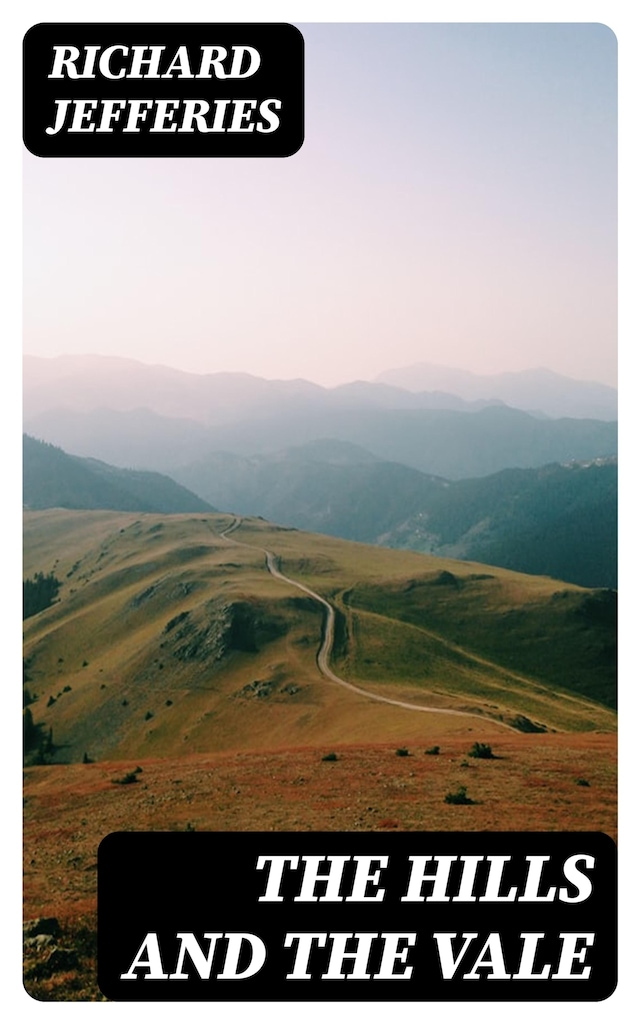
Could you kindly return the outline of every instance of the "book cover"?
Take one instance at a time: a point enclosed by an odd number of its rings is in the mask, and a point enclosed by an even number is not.
[[[543,1012],[578,1001],[588,1020],[611,1003],[617,982],[617,123],[618,43],[611,28],[594,20],[536,21],[318,20],[274,14],[134,7],[128,16],[34,17],[24,37],[23,682],[24,788],[24,987],[34,1004],[147,1003],[160,1016],[183,1002],[190,1013],[285,1012],[350,1012],[348,1005],[378,1003],[372,1013],[440,1003],[453,1020],[481,1002],[491,1014]]]

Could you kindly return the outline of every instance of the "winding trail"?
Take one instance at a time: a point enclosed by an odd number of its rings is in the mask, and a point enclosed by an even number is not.
[[[239,517],[235,517],[231,525],[218,535],[230,543],[239,546],[262,552],[265,556],[267,569],[272,576],[298,589],[322,605],[326,613],[324,618],[321,644],[316,655],[317,664],[320,672],[324,677],[349,690],[368,699],[414,711],[479,719],[485,723],[489,722],[513,732],[519,733],[518,729],[503,722],[481,714],[414,704],[394,699],[377,694],[346,681],[333,672],[329,664],[329,658],[333,648],[335,629],[335,609],[327,600],[305,585],[283,574],[277,567],[277,556],[272,552],[264,548],[239,541],[229,536],[241,526],[243,520]]]

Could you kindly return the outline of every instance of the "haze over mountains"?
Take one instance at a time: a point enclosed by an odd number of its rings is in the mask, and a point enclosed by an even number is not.
[[[123,470],[93,459],[86,459],[68,455],[59,448],[23,435],[23,506],[29,509],[61,508],[72,509],[98,509],[171,513],[216,511],[209,504],[168,477],[157,473],[134,470]]]
[[[471,559],[596,587],[616,587],[617,431],[614,389],[539,371],[483,377],[426,364],[382,376],[405,384],[356,382],[329,390],[304,380],[270,381],[244,374],[194,374],[109,356],[72,356],[53,359],[25,358],[25,429],[58,450],[25,438],[25,505],[35,508],[66,507],[175,512],[220,509],[359,541]],[[565,407],[590,412],[593,418],[551,417]],[[536,410],[535,414],[503,403],[507,399]]]
[[[96,460],[69,456],[60,449],[24,435],[24,506],[31,509],[60,508],[177,512],[210,511],[216,507],[302,529],[358,541],[478,561],[535,574],[544,574],[588,587],[617,587],[617,466],[615,460],[565,466],[556,464],[536,469],[508,469],[488,477],[452,482],[377,458],[365,450],[343,442],[324,440],[262,456],[245,457],[217,452],[175,472],[179,484],[163,474],[119,469]]]
[[[358,381],[329,389],[305,380],[268,380],[245,373],[227,373],[195,374],[163,366],[148,365],[124,358],[88,355],[84,356],[63,356],[52,359],[25,356],[23,361],[24,383],[24,414],[27,421],[54,408],[64,408],[80,412],[102,407],[122,411],[144,407],[162,416],[190,418],[207,425],[230,424],[282,412],[285,408],[289,413],[348,408],[456,408],[462,410],[474,410],[496,402],[479,400],[465,401],[455,395],[427,394],[415,395],[409,390],[384,384]]]
[[[488,399],[471,402],[439,392],[412,392],[382,384],[359,382],[328,390],[306,381],[269,381],[241,374],[196,375],[126,360],[92,356],[51,359],[25,358],[25,431],[77,455],[96,457],[117,466],[169,471],[220,450],[245,455],[278,451],[292,445],[328,438],[360,445],[378,457],[450,479],[487,475],[505,468],[541,466],[554,461],[565,462],[611,456],[617,452],[616,423],[597,419],[542,418]],[[571,389],[580,388],[580,382],[570,382]]]
[[[617,465],[615,460],[564,466],[555,464],[533,469],[508,469],[486,477],[451,482],[396,463],[380,460],[362,448],[342,442],[320,441],[269,454],[246,457],[218,452],[174,472],[175,478],[216,506],[245,515],[259,515],[274,522],[354,540],[498,565],[524,572],[547,575],[586,586],[617,587]]]
[[[544,416],[617,420],[617,390],[599,383],[575,380],[544,369],[483,376],[460,370],[423,363],[411,367],[386,371],[373,382],[356,381],[329,389],[305,380],[268,380],[243,373],[194,374],[160,365],[147,365],[134,360],[96,355],[47,358],[24,356],[24,413],[26,421],[56,407],[84,411],[101,407],[123,411],[144,407],[162,416],[184,417],[211,425],[239,422],[249,417],[256,419],[283,410],[283,402],[288,413],[326,409],[362,408],[397,409],[441,408],[471,411],[499,403]]]
[[[577,381],[544,368],[488,375],[479,375],[467,371],[422,362],[411,366],[386,371],[375,378],[378,382],[415,392],[436,390],[453,393],[468,401],[491,398],[516,408],[556,417],[593,418],[608,420],[617,420],[617,390],[611,387],[594,381]]]

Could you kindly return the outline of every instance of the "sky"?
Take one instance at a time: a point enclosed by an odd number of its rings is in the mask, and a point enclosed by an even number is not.
[[[270,378],[302,377],[327,385],[374,377],[385,369],[425,361],[487,373],[543,366],[573,377],[616,384],[616,40],[610,29],[598,24],[300,25],[306,48],[306,139],[300,151],[290,158],[266,160],[55,160],[24,156],[24,351],[40,356],[93,352],[124,356],[198,372],[243,371]]]

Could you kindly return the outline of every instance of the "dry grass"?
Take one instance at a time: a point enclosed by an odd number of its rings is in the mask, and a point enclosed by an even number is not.
[[[393,820],[401,830],[447,831],[456,830],[597,830],[616,838],[616,737],[605,734],[503,736],[491,742],[496,759],[469,761],[467,755],[479,732],[474,729],[463,736],[440,736],[440,755],[425,756],[426,743],[406,743],[411,756],[396,757],[397,744],[355,745],[183,757],[142,761],[137,783],[123,787],[112,781],[138,766],[132,762],[36,767],[25,772],[25,917],[50,916],[72,919],[94,912],[97,847],[104,836],[118,830],[178,830],[285,831],[371,831]],[[463,784],[477,804],[465,808],[445,805],[443,796]],[[322,761],[322,754],[336,750],[336,762]],[[588,787],[577,784],[579,778],[589,781]]]
[[[424,754],[432,740],[402,743],[410,749],[407,757],[396,756],[397,744],[332,746],[263,752],[190,755],[183,758],[34,767],[25,772],[24,849],[24,917],[55,916],[62,925],[61,943],[78,953],[77,969],[42,976],[42,959],[32,954],[25,961],[27,991],[40,1000],[101,1000],[95,973],[95,924],[98,845],[103,837],[118,830],[307,831],[434,831],[567,830],[602,831],[616,838],[616,738],[610,734],[502,736],[492,738],[493,760],[479,761],[468,757],[479,730],[464,734],[434,733],[441,749],[437,756]],[[445,795],[465,785],[473,805],[458,806],[445,803]],[[136,783],[122,786],[115,783],[139,766]],[[336,750],[336,761],[323,761],[323,755]]]

